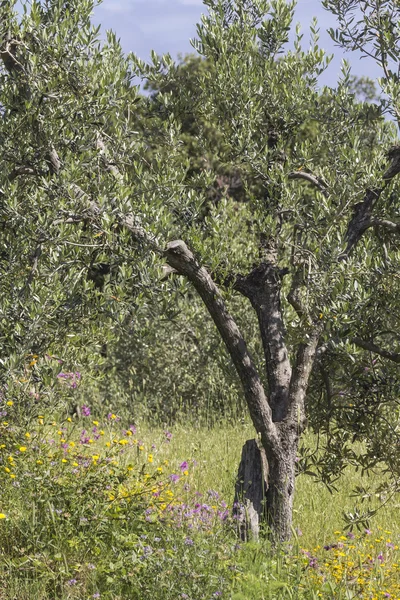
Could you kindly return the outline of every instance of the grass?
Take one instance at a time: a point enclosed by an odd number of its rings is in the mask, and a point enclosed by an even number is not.
[[[351,489],[367,482],[354,470],[348,469],[333,494],[306,475],[298,476],[294,513],[294,539],[291,547],[272,552],[267,543],[238,544],[234,525],[227,516],[231,508],[235,478],[243,442],[254,435],[250,424],[224,425],[211,429],[178,426],[169,431],[140,424],[136,430],[122,427],[116,418],[84,417],[78,423],[40,418],[26,432],[12,425],[12,406],[8,423],[2,425],[0,480],[1,489],[0,522],[0,599],[81,600],[99,598],[112,600],[209,600],[220,597],[233,600],[298,599],[400,598],[398,569],[400,532],[398,504],[393,501],[379,511],[371,524],[371,531],[345,535],[342,513],[354,508]]]

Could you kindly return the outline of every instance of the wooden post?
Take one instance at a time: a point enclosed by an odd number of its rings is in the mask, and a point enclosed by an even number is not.
[[[233,516],[237,519],[239,535],[244,542],[250,539],[257,540],[259,536],[260,523],[266,521],[266,494],[268,487],[268,463],[266,457],[265,451],[259,443],[254,439],[248,441],[244,444],[235,487],[235,495],[233,512]]]

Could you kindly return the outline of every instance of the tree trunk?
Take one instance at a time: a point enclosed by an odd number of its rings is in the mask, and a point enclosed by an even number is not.
[[[269,478],[268,483],[266,514],[268,527],[271,532],[271,536],[274,543],[284,542],[290,539],[292,531],[292,521],[293,505],[295,485],[295,470],[298,441],[293,441],[286,443],[277,456],[272,456],[268,457]]]
[[[228,350],[241,381],[251,417],[256,430],[260,437],[263,450],[258,449],[255,441],[247,442],[243,451],[236,489],[236,500],[242,500],[244,507],[243,515],[238,514],[240,532],[243,539],[248,539],[250,531],[255,539],[258,535],[260,522],[266,516],[274,544],[290,540],[295,479],[295,464],[299,438],[306,425],[305,410],[305,396],[322,326],[319,321],[313,322],[311,318],[304,333],[304,341],[299,344],[292,367],[285,341],[285,331],[280,301],[281,279],[274,246],[266,247],[265,260],[246,277],[239,276],[234,287],[249,299],[258,316],[261,337],[263,342],[269,391],[267,395],[244,339],[234,320],[227,310],[221,294],[207,270],[197,261],[184,242],[178,240],[168,244],[164,254],[170,267],[188,278],[197,290],[209,312]]]
[[[264,524],[270,533],[270,537],[275,544],[286,541],[291,537],[293,504],[295,484],[295,468],[297,449],[297,442],[293,441],[278,457],[272,456],[268,460],[264,450],[255,439],[248,441],[244,444],[236,482],[233,515],[237,520],[238,532],[242,541],[255,540],[259,538],[260,528]]]

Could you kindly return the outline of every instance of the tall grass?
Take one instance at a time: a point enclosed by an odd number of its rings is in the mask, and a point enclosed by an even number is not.
[[[348,534],[344,533],[343,511],[352,511],[355,501],[350,492],[357,485],[368,485],[367,478],[349,468],[338,483],[338,491],[332,493],[306,475],[298,476],[294,512],[294,535],[292,546],[272,551],[267,542],[243,544],[236,538],[235,525],[227,516],[231,510],[235,479],[243,443],[255,435],[250,423],[224,424],[211,428],[180,425],[170,430],[139,423],[136,428],[122,427],[115,415],[106,418],[87,416],[77,422],[64,420],[55,422],[43,415],[27,432],[13,426],[11,413],[8,423],[2,425],[0,476],[1,493],[0,518],[0,598],[55,600],[100,598],[127,600],[211,600],[219,597],[236,600],[340,598],[400,598],[396,559],[400,560],[398,542],[400,533],[398,503],[394,500],[379,511],[370,526],[371,531]],[[315,443],[309,435],[308,445]]]

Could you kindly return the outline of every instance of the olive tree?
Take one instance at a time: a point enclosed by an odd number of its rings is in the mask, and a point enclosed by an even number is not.
[[[324,397],[339,415],[347,410],[335,385],[349,373],[347,361],[363,363],[370,354],[379,358],[373,371],[379,389],[379,372],[400,361],[395,350],[398,282],[393,276],[398,258],[396,192],[400,162],[394,127],[383,119],[384,110],[398,115],[398,77],[384,56],[396,61],[398,42],[395,2],[326,2],[327,7],[338,15],[341,29],[336,40],[346,45],[345,26],[358,4],[392,16],[373,20],[366,8],[354,34],[362,48],[385,66],[383,102],[372,111],[351,94],[352,81],[346,64],[336,88],[318,89],[318,77],[330,61],[319,47],[316,23],[311,26],[311,47],[305,52],[297,29],[293,49],[286,48],[295,5],[281,0],[206,0],[209,15],[202,17],[194,47],[213,67],[199,72],[197,84],[174,96],[168,91],[179,73],[169,56],[155,56],[150,66],[134,56],[124,57],[114,35],[101,45],[89,19],[93,2],[49,0],[32,3],[20,18],[7,1],[1,8],[0,135],[3,149],[0,180],[2,223],[1,339],[6,376],[24,353],[43,352],[73,335],[84,344],[89,337],[100,340],[112,321],[114,329],[124,328],[152,294],[195,288],[214,322],[239,377],[249,412],[263,449],[267,518],[275,540],[290,538],[297,455],[302,432],[317,413],[313,388],[324,389]],[[246,300],[248,313],[257,317],[263,357],[253,358],[230,308],[234,294]],[[192,170],[180,136],[181,121],[189,114],[198,124],[198,145],[216,159]],[[244,191],[238,203],[225,194],[211,195],[217,163],[240,175]],[[157,94],[157,110],[131,85],[135,74],[154,81],[164,92]],[[389,413],[396,434],[396,400],[393,389],[384,404],[375,404],[374,415]],[[204,130],[210,121],[218,124],[218,145],[213,149]],[[366,429],[367,410],[360,416],[361,433]],[[353,396],[364,402],[366,396],[360,388]],[[385,41],[376,43],[374,26]],[[333,375],[328,367],[336,363],[339,369]]]
[[[337,87],[319,92],[316,80],[329,61],[318,46],[317,27],[313,24],[311,50],[303,52],[299,30],[292,50],[284,50],[293,17],[293,2],[207,2],[210,14],[202,19],[194,46],[214,67],[200,75],[196,92],[184,99],[202,119],[211,118],[217,122],[225,144],[219,144],[221,160],[238,168],[248,185],[247,219],[242,221],[242,231],[235,233],[236,253],[226,232],[235,224],[222,202],[209,212],[206,235],[192,233],[190,250],[182,240],[169,243],[165,255],[168,264],[193,283],[215,323],[239,375],[255,429],[259,433],[268,466],[266,500],[269,523],[279,539],[288,539],[290,533],[296,462],[300,436],[314,415],[307,391],[314,366],[320,367],[326,400],[342,396],[337,388],[333,392],[326,364],[341,353],[362,364],[366,355],[354,347],[379,357],[379,362],[372,359],[374,384],[386,398],[384,408],[380,402],[369,408],[375,420],[391,418],[391,439],[397,443],[397,408],[396,385],[390,392],[379,383],[380,372],[391,370],[384,361],[398,363],[398,353],[390,348],[397,337],[397,280],[393,280],[398,258],[396,190],[395,176],[400,172],[400,153],[394,128],[381,117],[386,112],[397,118],[398,104],[398,73],[387,65],[387,57],[396,62],[399,38],[397,28],[399,10],[394,3],[325,3],[338,16],[341,30],[333,34],[339,43],[347,44],[346,23],[360,48],[383,65],[384,77],[380,82],[387,98],[372,110],[355,100],[348,67],[345,63]],[[265,377],[258,371],[238,327],[225,302],[222,287],[228,287],[247,298],[257,315],[265,360]],[[364,431],[370,421],[353,391],[355,407],[347,407],[351,384],[335,408],[361,423]],[[364,460],[371,465],[377,455],[372,444]],[[353,12],[358,6],[364,9],[356,26]],[[258,193],[250,185],[256,178],[261,183]],[[345,369],[338,364],[335,385]],[[389,285],[390,294],[383,297],[381,290]],[[360,398],[371,401],[371,394],[363,393]],[[389,428],[377,427],[381,435]],[[372,321],[371,312],[380,316]]]

